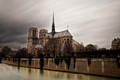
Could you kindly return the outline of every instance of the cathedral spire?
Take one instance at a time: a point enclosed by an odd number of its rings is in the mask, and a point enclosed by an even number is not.
[[[54,11],[53,14],[53,18],[52,29],[52,36],[54,36],[55,32],[55,28],[54,17]]]

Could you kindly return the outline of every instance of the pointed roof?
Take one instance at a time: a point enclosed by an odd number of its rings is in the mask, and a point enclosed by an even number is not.
[[[50,38],[55,37],[53,38],[65,37],[67,36],[72,37],[71,33],[67,30],[63,30],[65,31],[57,32],[55,33],[53,37],[51,33],[47,33],[46,36],[46,38]]]
[[[72,36],[70,32],[67,30],[66,30],[59,32],[55,33],[54,37],[56,38],[59,37]]]
[[[54,11],[53,14],[53,18],[52,29],[52,36],[54,36],[55,32],[55,28],[54,17]]]

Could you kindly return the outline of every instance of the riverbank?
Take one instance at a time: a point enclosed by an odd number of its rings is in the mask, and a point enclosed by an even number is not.
[[[18,79],[23,80],[118,80],[120,79],[105,77],[96,76],[88,75],[80,74],[76,74],[64,72],[54,71],[48,70],[44,70],[36,69],[32,68],[20,67],[9,65],[2,63],[0,65],[0,80],[20,80]]]
[[[116,61],[115,59],[92,59],[89,65],[87,59],[76,59],[75,66],[74,64],[74,60],[71,60],[71,63],[69,69],[68,68],[65,62],[66,61],[63,61],[57,65],[54,63],[54,59],[48,58],[50,59],[44,59],[44,65],[43,69],[48,70],[56,71],[67,72],[73,73],[84,74],[94,75],[101,76],[112,77],[116,78],[120,78],[120,68],[117,66]],[[30,66],[29,63],[29,59],[23,58],[20,61],[20,67],[24,67],[33,68],[40,69],[40,59],[35,59],[37,58],[32,59],[31,64]],[[10,60],[6,59],[7,60],[3,59],[2,62],[3,63],[15,66],[18,66],[18,62],[17,61],[13,61],[13,59],[8,59]]]

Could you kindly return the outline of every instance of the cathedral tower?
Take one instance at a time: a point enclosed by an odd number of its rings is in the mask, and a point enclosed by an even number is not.
[[[31,53],[32,49],[35,49],[33,48],[37,45],[35,44],[38,44],[38,32],[37,28],[31,27],[28,32],[28,46],[27,44],[28,49],[28,53]]]
[[[48,32],[49,31],[45,29],[41,29],[39,33],[39,44],[42,44],[40,45],[45,46],[45,41],[46,43],[45,39],[46,35]]]

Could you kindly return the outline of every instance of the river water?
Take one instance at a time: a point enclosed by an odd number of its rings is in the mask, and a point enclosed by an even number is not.
[[[81,74],[77,74],[62,72],[52,71],[44,70],[42,71],[38,69],[33,69],[21,67],[19,68],[15,66],[12,66],[4,64],[0,64],[0,80],[120,80],[118,79],[110,78],[106,77],[94,76]]]

